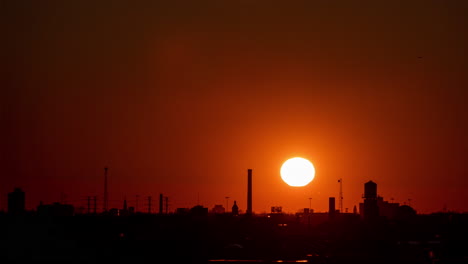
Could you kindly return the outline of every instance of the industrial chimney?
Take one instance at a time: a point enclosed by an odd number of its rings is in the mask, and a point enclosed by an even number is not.
[[[329,197],[329,219],[334,218],[336,209],[335,208],[335,197]]]
[[[248,186],[247,203],[247,212],[246,210],[247,215],[251,215],[252,213],[252,169],[248,169]]]

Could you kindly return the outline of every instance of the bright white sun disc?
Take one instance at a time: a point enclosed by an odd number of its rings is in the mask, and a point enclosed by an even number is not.
[[[314,179],[315,175],[315,169],[312,163],[306,159],[297,157],[286,160],[283,164],[280,171],[281,177],[287,184],[291,186],[298,187],[304,186],[310,183]]]

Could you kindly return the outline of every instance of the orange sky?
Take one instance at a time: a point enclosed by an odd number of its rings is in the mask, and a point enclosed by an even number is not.
[[[253,169],[253,209],[257,212],[268,211],[271,206],[282,206],[285,211],[294,212],[309,205],[309,196],[316,211],[327,211],[328,196],[339,196],[338,178],[343,178],[344,207],[350,210],[362,200],[363,184],[369,180],[376,181],[380,196],[403,203],[411,199],[411,205],[419,212],[425,213],[442,210],[445,205],[449,210],[468,211],[468,177],[468,113],[466,106],[468,77],[467,38],[466,33],[468,4],[464,1],[364,1],[359,5],[343,1],[298,1],[293,4],[282,1],[238,1],[228,4],[223,1],[183,1],[177,4],[117,1],[111,3],[6,1],[0,15],[6,40],[1,44],[2,60],[1,132],[1,157],[0,206],[6,208],[6,194],[18,185],[26,191],[28,208],[34,208],[38,203],[59,201],[62,191],[75,205],[84,205],[86,196],[98,195],[102,205],[103,167],[109,166],[110,206],[120,206],[125,196],[134,205],[136,195],[140,195],[140,210],[147,203],[142,200],[150,195],[156,200],[161,192],[169,198],[171,208],[194,206],[198,201],[208,207],[237,200],[241,211],[246,209],[247,169]],[[291,188],[281,180],[279,172],[282,162],[296,155],[312,160],[317,172],[314,181],[306,187]]]

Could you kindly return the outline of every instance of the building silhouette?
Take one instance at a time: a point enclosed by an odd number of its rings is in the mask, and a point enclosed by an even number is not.
[[[379,212],[379,216],[385,217],[388,219],[395,219],[397,215],[399,207],[400,207],[399,203],[391,203],[387,201],[384,201],[383,197],[377,196],[377,204]]]
[[[239,209],[237,204],[235,200],[234,203],[232,207],[232,215],[236,216],[239,215]]]
[[[8,213],[12,215],[19,215],[24,214],[25,210],[25,192],[24,192],[19,188],[15,188],[13,192],[8,193]]]
[[[379,217],[379,208],[377,202],[377,185],[374,181],[369,181],[364,184],[364,193],[363,197],[364,199],[364,203],[359,205],[361,206],[360,210],[362,218],[366,220],[371,220],[375,219]]]
[[[124,199],[123,203],[123,207],[120,211],[119,209],[119,216],[126,216],[130,214],[130,212],[127,204],[127,200],[125,199]]]
[[[225,209],[223,205],[216,205],[212,208],[211,212],[215,214],[224,214],[226,210]]]
[[[175,214],[176,213],[178,215],[188,215],[190,212],[190,208],[176,208]]]
[[[60,216],[73,216],[74,214],[74,206],[70,204],[63,204],[56,202],[57,203],[49,204],[45,205],[41,203],[37,208],[37,214],[41,216],[55,217]]]
[[[400,220],[408,220],[416,216],[416,210],[415,210],[411,207],[408,205],[402,205],[397,208],[395,215],[395,219]]]
[[[399,219],[406,219],[416,214],[415,210],[409,206],[405,205],[402,206],[398,203],[389,202],[384,200],[385,199],[377,194],[377,185],[374,181],[370,181],[364,184],[364,202],[359,204],[360,211],[360,215],[362,219],[370,220],[378,218],[385,218],[390,220]]]
[[[192,207],[189,212],[191,216],[207,216],[208,214],[208,208],[204,207],[201,205],[195,205],[197,206]]]

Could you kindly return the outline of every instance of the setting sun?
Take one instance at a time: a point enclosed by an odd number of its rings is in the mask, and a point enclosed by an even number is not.
[[[315,169],[312,163],[306,159],[297,157],[286,160],[283,164],[280,171],[281,177],[288,185],[296,187],[301,187],[306,185],[310,183],[314,179],[315,173]]]

